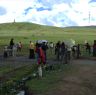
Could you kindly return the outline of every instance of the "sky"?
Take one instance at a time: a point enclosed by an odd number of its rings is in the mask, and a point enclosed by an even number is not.
[[[0,23],[5,23],[14,22],[14,18],[16,22],[30,22],[43,25],[55,26],[60,27],[77,26],[81,26],[96,25],[96,0],[0,0]]]

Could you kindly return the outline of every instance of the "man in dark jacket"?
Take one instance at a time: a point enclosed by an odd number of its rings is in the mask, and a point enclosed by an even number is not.
[[[10,56],[13,56],[13,48],[14,44],[14,40],[13,37],[10,41],[9,48],[11,49],[10,52]]]
[[[13,49],[14,44],[14,40],[13,37],[10,41],[10,49]]]

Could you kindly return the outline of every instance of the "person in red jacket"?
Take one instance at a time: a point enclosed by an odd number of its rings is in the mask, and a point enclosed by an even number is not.
[[[42,65],[44,65],[45,67],[46,62],[45,58],[45,54],[42,48],[42,44],[40,44],[36,43],[36,48],[35,49],[36,55],[38,66],[38,74],[41,79],[42,77]]]
[[[45,60],[45,55],[43,50],[41,46],[41,44],[36,43],[36,49],[35,50],[37,57],[38,64],[42,64],[41,63],[45,64],[46,63]]]

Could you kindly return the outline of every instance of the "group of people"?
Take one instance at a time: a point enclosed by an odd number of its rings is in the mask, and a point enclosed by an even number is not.
[[[20,42],[19,41],[16,45],[14,42],[14,41],[13,37],[10,41],[9,46],[10,49],[13,49],[15,46],[17,49],[17,51],[21,51],[22,47],[22,43]]]
[[[58,41],[55,46],[55,51],[56,59],[59,60],[63,61],[64,63],[68,63],[68,60],[70,63],[70,61],[73,55],[74,58],[75,57],[79,58],[80,54],[80,45],[79,44],[77,45],[72,45],[74,46],[70,45],[64,43],[66,42],[62,42]]]
[[[91,45],[87,42],[86,44],[85,42],[85,46],[86,52],[88,52],[90,56],[91,54],[95,57],[96,57],[96,41],[95,39],[93,45]],[[92,53],[93,53],[94,54],[92,54]]]
[[[42,64],[40,63],[46,64],[47,57],[46,52],[48,48],[48,46],[46,42],[40,43],[36,42],[35,46],[34,43],[33,44],[30,40],[29,51],[29,58],[32,59],[36,58],[38,62],[38,64]]]
[[[71,62],[71,59],[75,58],[79,58],[81,55],[81,49],[82,51],[81,47],[82,45],[80,44],[69,43],[65,41],[66,42],[62,41],[63,42],[59,41],[58,42],[54,44],[53,42],[38,42],[38,40],[35,44],[31,41],[30,40],[29,47],[29,59],[36,59],[38,64],[38,73],[39,77],[42,77],[42,66],[46,67],[47,59],[48,57],[47,56],[48,54],[46,53],[51,52],[50,53],[53,57],[54,55],[57,61],[60,61],[60,63],[62,63],[66,64]],[[9,46],[5,49],[4,53],[4,57],[7,57],[8,56],[8,49],[10,50],[10,54],[9,55],[14,56],[15,54],[14,49],[17,53],[17,51],[22,51],[22,43],[20,42],[17,44],[14,43],[14,39],[12,38],[10,41]],[[90,45],[88,42],[83,45],[86,51],[87,53],[88,51],[89,55],[92,53],[94,54],[92,55],[96,57],[96,42],[95,40],[93,46]],[[92,46],[93,51],[91,51],[91,48]],[[48,52],[47,51],[48,49]]]
[[[55,46],[55,51],[56,59],[59,60],[63,60],[64,61],[65,59],[65,63],[68,63],[66,62],[72,58],[79,58],[82,54],[83,53],[82,50],[83,49],[84,49],[86,53],[87,51],[90,57],[91,55],[95,57],[96,57],[96,40],[94,40],[94,44],[92,45],[91,46],[88,42],[84,44],[79,44],[69,45],[64,42],[58,41]],[[83,48],[81,47],[83,46]]]
[[[46,52],[49,47],[51,53],[53,54],[54,53],[56,57],[57,60],[61,60],[63,61],[64,59],[66,64],[66,61],[71,59],[71,57],[78,58],[79,58],[81,54],[81,50],[80,46],[81,46],[80,44],[74,45],[73,46],[71,45],[72,46],[67,45],[66,44],[63,40],[63,42],[59,41],[55,44],[52,42],[48,43],[46,42],[38,43],[37,41],[35,45],[32,41],[30,41],[29,48],[29,57],[30,59],[34,59],[37,58],[38,62],[39,65],[41,60],[45,65],[47,59],[47,55]],[[13,53],[14,48],[16,48],[17,51],[21,51],[22,49],[22,43],[20,42],[16,44],[15,45],[14,40],[13,37],[10,41],[9,46],[8,45],[7,49],[5,49],[5,53],[4,56],[7,56],[7,53],[6,52],[9,48],[11,51],[10,55],[14,54]],[[96,56],[96,42],[95,40],[93,46],[91,46],[88,42],[84,44],[84,46],[86,50],[86,52],[90,53],[89,54],[89,55],[93,53],[93,56]]]
[[[46,42],[38,43],[37,41],[35,45],[32,41],[30,41],[29,50],[29,58],[32,59],[36,58],[38,62],[39,65],[41,63],[46,64],[47,59],[47,55],[46,52],[47,54],[47,49],[50,49],[49,53],[50,51],[50,55],[51,54],[54,56],[56,56],[56,60],[60,61],[60,60],[65,63],[69,63],[67,62],[71,60],[72,53],[74,56],[75,57],[79,58],[80,54],[80,45],[79,44],[75,46],[71,47],[73,46],[69,46],[67,45],[63,42],[59,41],[55,44],[53,42],[47,43]]]
[[[12,37],[9,43],[9,45],[4,47],[4,58],[7,58],[9,56],[16,56],[16,52],[19,51],[21,51],[22,47],[22,43],[20,42],[19,41],[16,45],[13,38]]]

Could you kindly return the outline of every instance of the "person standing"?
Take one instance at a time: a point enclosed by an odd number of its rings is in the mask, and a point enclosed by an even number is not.
[[[46,42],[43,42],[41,47],[44,53],[45,57],[45,64],[47,60],[47,53],[46,55],[48,47]]]
[[[36,43],[36,47],[35,51],[37,56],[38,70],[38,74],[41,79],[42,77],[42,73],[43,73],[42,69],[42,65],[44,65],[44,67],[46,63],[45,60],[45,54],[42,48],[42,45],[38,43]]]
[[[55,53],[57,61],[58,60],[60,60],[60,52],[61,42],[59,40],[56,44],[55,49]]]
[[[61,48],[60,46],[61,50],[60,53],[61,57],[61,61],[65,60],[64,59],[65,53],[65,43],[63,41],[61,44]]]
[[[93,56],[96,57],[96,40],[94,40],[93,49]]]
[[[10,50],[10,56],[13,56],[13,52],[14,40],[12,37],[9,44]]]
[[[89,43],[86,43],[85,47],[86,45],[86,53],[88,50],[89,56],[91,53],[91,47]]]
[[[29,51],[29,59],[34,59],[35,58],[34,49],[34,42],[33,44],[30,40]]]
[[[19,41],[17,50],[20,51],[21,51],[22,47],[22,43],[20,42]]]
[[[80,48],[80,44],[77,44],[77,58],[79,58],[81,54]]]
[[[10,49],[13,49],[14,44],[14,40],[13,37],[10,41]]]
[[[55,43],[51,42],[50,41],[49,46],[51,54],[53,54],[54,44]]]

